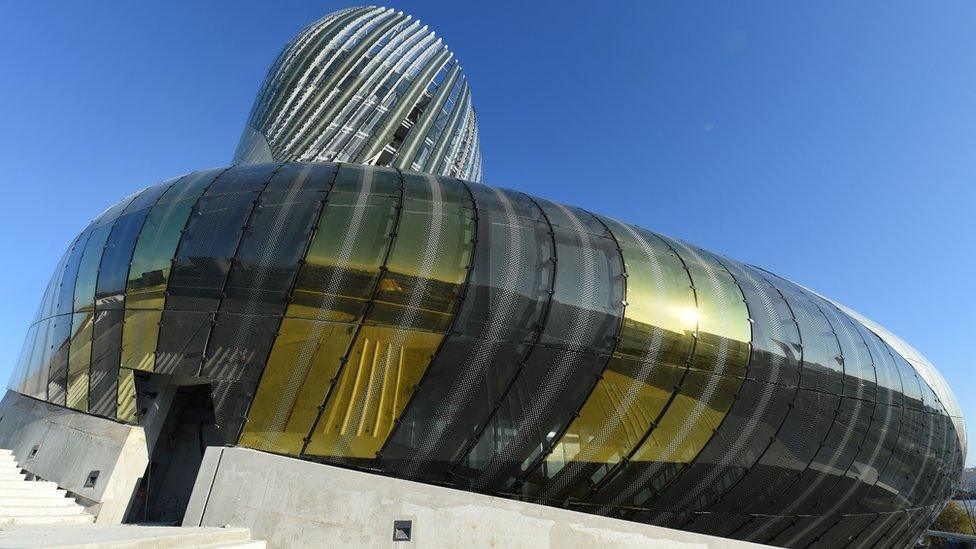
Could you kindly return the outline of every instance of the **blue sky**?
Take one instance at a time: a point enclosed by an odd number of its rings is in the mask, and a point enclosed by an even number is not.
[[[487,182],[586,207],[770,269],[845,303],[910,341],[936,364],[955,389],[969,417],[976,417],[972,340],[976,331],[973,275],[976,265],[976,60],[975,3],[618,2],[602,8],[574,3],[394,2],[433,27],[460,58],[470,79],[481,126]],[[0,336],[0,378],[7,378],[49,275],[70,239],[100,210],[137,188],[181,172],[228,164],[262,76],[284,43],[305,24],[345,4],[326,2],[37,2],[0,4],[0,158],[4,196],[0,246],[7,259],[0,273],[0,298],[7,312]],[[975,432],[968,459],[976,462]]]

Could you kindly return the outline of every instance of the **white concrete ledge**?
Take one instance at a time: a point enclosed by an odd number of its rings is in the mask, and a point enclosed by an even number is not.
[[[266,540],[269,547],[410,547],[471,548],[475,547],[638,548],[746,548],[760,545],[631,522],[365,473],[284,457],[248,449],[211,447],[207,450],[183,524],[187,526],[217,526],[226,524],[250,528],[255,538]],[[393,542],[395,520],[411,520],[411,542]]]

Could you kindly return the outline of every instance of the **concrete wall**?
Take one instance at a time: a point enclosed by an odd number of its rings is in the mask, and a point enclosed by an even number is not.
[[[148,454],[145,436],[141,427],[130,426],[29,398],[8,390],[0,403],[0,448],[12,450],[23,469],[45,480],[52,481],[78,497],[78,501],[86,506],[99,523],[118,523],[122,520],[148,464]],[[93,487],[84,487],[90,472],[98,470],[99,475]],[[40,446],[34,457],[28,457],[35,444]]]
[[[298,460],[247,449],[210,447],[207,451],[184,520],[184,526],[215,526],[228,525],[250,527],[254,538],[266,540],[269,547],[450,547],[539,547],[595,549],[605,547],[715,547],[730,548],[761,547],[754,544],[718,538],[417,483]],[[393,522],[400,519],[413,521],[411,542],[393,542]]]

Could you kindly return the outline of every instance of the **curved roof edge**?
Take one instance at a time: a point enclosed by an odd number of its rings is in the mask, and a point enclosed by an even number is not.
[[[866,328],[874,333],[906,360],[933,391],[955,426],[956,432],[960,440],[964,464],[966,458],[968,438],[960,404],[951,389],[947,381],[932,363],[921,352],[880,324],[836,301],[791,280],[795,284],[816,295],[837,307],[842,311],[858,321]]]

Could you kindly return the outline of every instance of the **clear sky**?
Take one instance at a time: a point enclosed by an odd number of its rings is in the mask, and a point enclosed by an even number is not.
[[[961,2],[610,2],[604,6],[555,2],[393,2],[433,27],[459,57],[470,80],[479,117],[487,183],[512,187],[633,222],[777,272],[846,304],[900,334],[930,358],[951,382],[969,418],[976,418],[976,370],[973,366],[976,253],[976,38],[976,4]],[[137,188],[180,173],[229,163],[260,80],[283,45],[306,23],[346,5],[327,1],[213,1],[157,2],[3,2],[0,6],[0,175],[4,198],[0,220],[0,297],[6,312],[0,336],[0,379],[8,378],[43,289],[64,248],[96,213]],[[970,420],[969,462],[976,462],[976,423]]]

